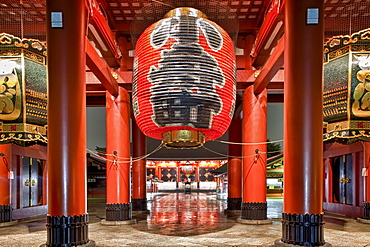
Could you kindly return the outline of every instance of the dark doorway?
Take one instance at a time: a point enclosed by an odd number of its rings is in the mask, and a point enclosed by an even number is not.
[[[332,158],[332,172],[333,178],[332,182],[333,196],[333,202],[336,203],[348,204],[353,205],[352,180],[352,153],[347,155],[339,156]]]
[[[23,193],[22,207],[29,207],[33,206],[42,205],[43,187],[43,178],[44,162],[38,159],[27,157],[22,157],[22,181]]]

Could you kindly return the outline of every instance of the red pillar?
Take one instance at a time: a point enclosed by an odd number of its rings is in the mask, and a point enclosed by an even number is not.
[[[195,169],[195,181],[191,181],[193,182],[197,182],[198,186],[196,187],[199,188],[199,163],[194,164],[196,165],[194,171]]]
[[[181,182],[181,168],[179,163],[177,160],[176,164],[177,174],[177,183],[178,183]],[[178,188],[178,184],[177,184],[177,188]]]
[[[285,9],[285,36],[284,69],[285,73],[284,96],[284,203],[282,227],[283,227],[282,240],[277,241],[282,243],[309,246],[324,245],[323,230],[323,210],[322,206],[323,200],[323,149],[322,132],[323,124],[322,109],[323,105],[322,98],[323,72],[323,22],[324,0],[310,0],[304,1],[286,0]],[[313,23],[308,17],[315,17],[316,9],[318,20]]]
[[[146,137],[141,131],[138,127],[135,121],[133,119],[132,124],[132,132],[133,154],[133,159],[138,160],[133,162],[132,167],[132,185],[133,189],[132,204],[132,209],[135,211],[143,211],[147,210],[146,185],[146,159],[140,157],[145,156],[147,151],[146,146]]]
[[[132,210],[130,200],[130,100],[128,92],[123,88],[119,86],[119,94],[117,97],[113,97],[107,90],[106,95],[106,147],[107,159],[106,182],[107,180],[106,189],[107,196],[106,201],[106,221],[122,221],[131,220],[132,214]]]
[[[86,29],[86,19],[85,1],[79,0],[47,0],[47,40],[48,54],[47,58],[48,70],[48,162],[48,205],[47,228],[47,246],[55,246],[93,243],[88,238],[88,225],[86,183],[86,83],[85,75],[86,61],[85,47]],[[61,13],[61,26],[52,26],[51,17],[55,13]]]
[[[363,209],[363,216],[362,218],[369,220],[370,220],[370,143],[368,142],[363,142],[364,148],[364,167],[366,170],[366,174],[364,183],[365,195]]]
[[[241,210],[242,196],[242,158],[241,160],[242,152],[242,146],[237,144],[232,144],[228,146],[228,191],[227,206],[227,210]],[[232,120],[230,126],[228,130],[228,138],[229,142],[240,143],[242,142],[242,134],[241,136],[242,128],[242,122],[240,114],[241,114],[239,106],[241,102],[240,96],[238,97],[236,103],[236,111]]]
[[[10,194],[10,183],[9,174],[11,154],[10,149],[10,145],[8,144],[2,144],[4,145],[0,145],[0,224],[4,222],[8,222],[12,221],[12,210]]]
[[[241,219],[252,220],[267,220],[266,186],[266,155],[267,147],[266,143],[267,137],[267,124],[266,120],[267,97],[266,88],[260,95],[254,95],[253,86],[250,86],[244,90],[243,99],[242,139],[244,143],[260,143],[262,144],[244,145],[243,148],[243,191],[241,211]]]
[[[158,163],[156,163],[155,172],[155,178],[157,178],[159,180],[162,178],[160,177],[161,175],[161,168],[160,168]]]

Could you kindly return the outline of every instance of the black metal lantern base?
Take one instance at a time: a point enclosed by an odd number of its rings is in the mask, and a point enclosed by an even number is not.
[[[326,244],[324,240],[324,229],[323,214],[296,214],[282,213],[282,235],[281,242],[286,244],[290,244],[304,246],[331,246],[330,244]],[[285,245],[276,245],[276,242],[274,246],[287,246]]]
[[[241,210],[242,198],[227,198],[227,210]]]
[[[47,215],[47,225],[46,223],[47,231],[47,241],[45,245],[41,245],[49,247],[54,246],[58,247],[81,246],[96,246],[94,241],[88,240],[88,213],[83,215],[73,216],[61,216],[63,217]]]
[[[146,211],[147,209],[147,199],[145,198],[139,198],[137,199],[132,199],[132,211]]]
[[[250,202],[242,202],[241,205],[241,219],[252,220],[263,220],[267,219],[267,202],[258,202],[254,203]]]
[[[13,221],[12,220],[12,206],[10,205],[0,205],[0,223],[7,222]]]
[[[203,135],[200,131],[192,130],[172,130],[164,133],[163,132],[163,137],[162,141],[163,145],[167,148],[180,149],[194,149],[203,146],[205,139]]]
[[[106,204],[106,221],[120,221],[131,220],[132,218],[132,210],[131,203],[125,203],[121,204]]]

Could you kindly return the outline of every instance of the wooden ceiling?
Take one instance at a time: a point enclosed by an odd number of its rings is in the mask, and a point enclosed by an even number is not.
[[[122,35],[129,35],[131,31],[131,23],[142,20],[143,16],[151,18],[155,22],[158,14],[162,14],[158,6],[165,5],[169,8],[183,5],[196,6],[202,6],[201,2],[214,3],[214,7],[207,10],[208,14],[217,13],[219,19],[228,19],[231,12],[239,20],[241,33],[250,32],[258,32],[267,11],[272,1],[277,0],[212,0],[188,0],[186,1],[176,0],[97,0],[102,7],[111,29]],[[33,31],[34,36],[45,37],[46,5],[46,0],[0,0],[0,30],[11,31],[11,29],[18,29],[23,28],[26,37],[33,34],[27,30]],[[347,24],[346,21],[350,16],[357,19],[362,18],[369,18],[370,14],[370,0],[325,0],[325,21],[329,31],[340,29]],[[87,0],[87,5],[92,1]]]

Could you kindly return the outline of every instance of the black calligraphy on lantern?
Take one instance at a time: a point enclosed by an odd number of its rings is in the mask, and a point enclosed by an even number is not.
[[[150,99],[153,109],[154,114],[152,117],[154,122],[160,127],[167,126],[188,126],[207,129],[211,128],[212,122],[212,118],[220,113],[222,109],[222,100],[216,91],[216,87],[222,88],[225,84],[225,77],[216,59],[203,48],[200,43],[200,34],[203,34],[209,48],[216,52],[222,48],[223,39],[219,31],[209,22],[190,13],[189,15],[181,15],[166,19],[159,23],[151,35],[151,45],[155,48],[163,47],[172,40],[173,44],[165,49],[161,50],[161,58],[158,62],[158,66],[152,66],[149,72],[148,77],[149,82],[153,85],[150,89],[151,95]]]

